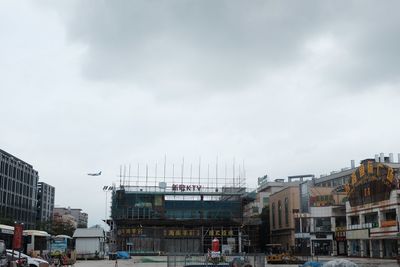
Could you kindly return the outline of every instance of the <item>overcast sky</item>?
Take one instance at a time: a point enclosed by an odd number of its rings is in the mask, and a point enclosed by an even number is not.
[[[255,187],[259,176],[267,174],[273,179],[307,173],[318,175],[349,166],[351,158],[357,161],[380,152],[399,152],[400,76],[400,1],[217,1],[213,0],[125,1],[28,1],[10,0],[0,2],[0,148],[30,163],[39,171],[40,179],[56,187],[56,205],[81,208],[89,214],[89,225],[99,223],[105,215],[105,194],[102,190],[103,185],[111,185],[117,178],[121,164],[140,164],[142,171],[146,162],[152,170],[157,162],[160,169],[166,154],[168,166],[180,164],[185,156],[186,171],[190,164],[197,165],[200,156],[203,167],[209,164],[215,166],[217,156],[221,171],[225,163],[230,167],[235,157],[237,169],[244,161],[248,186]],[[90,178],[86,173],[101,171],[104,175]]]

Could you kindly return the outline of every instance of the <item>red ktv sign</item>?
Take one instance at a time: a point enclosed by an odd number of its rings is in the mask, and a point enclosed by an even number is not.
[[[173,184],[172,186],[172,190],[175,191],[182,191],[180,192],[189,191],[201,191],[202,186],[200,185],[191,185],[177,184]]]

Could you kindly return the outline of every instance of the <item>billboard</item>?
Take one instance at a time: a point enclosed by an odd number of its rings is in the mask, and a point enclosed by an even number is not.
[[[348,195],[348,199],[352,207],[381,201],[389,199],[391,191],[397,187],[397,180],[394,176],[394,169],[382,163],[375,162],[374,160],[366,160],[360,163],[360,167],[352,173],[348,184],[345,185],[345,190]]]
[[[22,241],[23,229],[23,225],[21,224],[15,224],[14,228],[13,245],[13,250],[21,250],[22,248]]]

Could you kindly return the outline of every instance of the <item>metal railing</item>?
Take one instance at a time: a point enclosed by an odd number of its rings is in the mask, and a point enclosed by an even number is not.
[[[227,255],[223,256],[223,261],[220,261],[218,265],[209,260],[207,254],[167,254],[167,267],[203,266],[207,266],[211,267],[216,266],[222,267],[223,266],[230,266],[229,263],[238,258],[241,260],[246,262],[246,264],[250,264],[253,267],[265,267],[265,254],[245,254]]]

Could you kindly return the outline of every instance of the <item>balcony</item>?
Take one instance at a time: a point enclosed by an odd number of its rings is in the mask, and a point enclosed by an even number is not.
[[[385,221],[381,221],[381,227],[388,227],[397,226],[397,221],[395,220],[387,220]]]
[[[295,238],[301,239],[302,238],[310,238],[310,233],[295,233]]]
[[[376,222],[372,222],[374,223],[367,223],[361,224],[349,225],[347,226],[347,230],[351,230],[368,229],[375,228],[379,227],[379,224]]]
[[[331,227],[332,226],[318,226],[320,227],[315,227],[315,232],[332,232]]]

